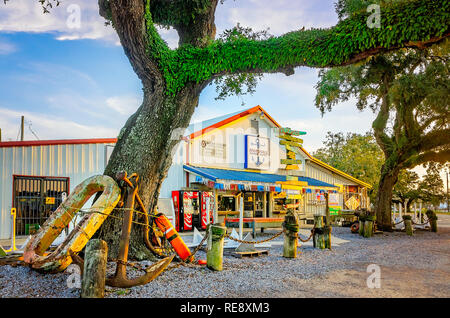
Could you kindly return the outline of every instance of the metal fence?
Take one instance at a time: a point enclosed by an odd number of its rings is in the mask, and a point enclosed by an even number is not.
[[[26,235],[33,234],[45,221],[50,215],[62,202],[62,193],[68,194],[69,188],[69,178],[59,177],[45,177],[23,176],[13,176],[13,200],[14,206],[17,210],[16,223],[16,235]]]

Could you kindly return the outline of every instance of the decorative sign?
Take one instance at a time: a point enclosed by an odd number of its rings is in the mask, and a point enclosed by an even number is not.
[[[280,145],[285,146],[286,150],[286,155],[287,159],[281,159],[281,164],[286,164],[286,170],[299,170],[298,164],[302,164],[304,162],[301,160],[297,160],[296,155],[293,148],[301,148],[302,146],[303,140],[292,135],[302,135],[307,134],[304,132],[294,131],[289,128],[280,128],[279,131]]]
[[[355,210],[359,205],[360,204],[358,199],[354,196],[351,196],[345,203],[345,205],[351,210]]]
[[[55,204],[55,197],[46,197],[45,204],[51,205]]]
[[[340,211],[342,208],[340,206],[336,206],[334,207],[329,207],[330,215],[338,215]]]
[[[328,202],[329,206],[338,206],[339,204],[339,197],[337,193],[329,193],[328,198]]]
[[[284,164],[289,165],[298,164],[302,164],[302,160],[286,159],[281,159],[281,163]]]
[[[292,130],[289,128],[279,128],[280,135],[281,134],[287,134],[296,136],[301,135],[306,135],[306,132],[305,132],[300,131]]]
[[[203,139],[201,142],[201,152],[203,160],[208,163],[212,163],[221,162],[225,160],[226,158],[226,145],[223,143],[215,141],[215,139],[213,135],[211,139]]]
[[[270,169],[270,142],[268,138],[254,136],[250,135],[246,135],[245,138],[246,155],[245,158],[245,168],[266,170]]]

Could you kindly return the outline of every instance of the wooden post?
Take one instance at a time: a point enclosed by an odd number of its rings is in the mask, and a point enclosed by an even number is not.
[[[316,248],[325,249],[326,243],[325,245],[324,234],[324,227],[323,216],[319,215],[315,215],[314,217],[314,221],[315,227],[313,238],[313,246]]]
[[[87,244],[85,251],[85,257],[83,275],[82,279],[81,294],[82,298],[104,298],[106,273],[107,253],[108,249],[105,241],[98,239],[91,239]]]
[[[422,202],[420,202],[419,207],[419,217],[420,223],[423,223],[422,207]]]
[[[407,235],[411,236],[413,235],[412,220],[411,221],[412,217],[409,215],[404,215],[403,218],[404,223],[405,227],[405,231]]]
[[[329,208],[329,202],[328,193],[324,193],[325,200],[326,204],[326,208],[325,212],[326,216],[324,230],[324,234],[325,248],[331,249],[331,218]]]
[[[288,212],[285,217],[285,219],[283,223],[283,227],[285,231],[284,239],[283,252],[283,257],[288,258],[297,258],[298,240],[298,236],[299,226],[298,221],[295,215],[292,210],[288,210]]]
[[[238,196],[239,202],[239,239],[242,240],[243,238],[243,226],[244,208],[244,197],[242,193]]]
[[[417,206],[415,201],[414,206],[414,221],[417,222]]]
[[[435,212],[429,209],[430,210],[427,210],[426,214],[429,221],[430,227],[431,232],[437,232],[437,220],[438,218]]]
[[[376,218],[376,217],[372,215],[369,215],[365,217],[363,235],[366,238],[372,237],[373,235],[373,229]]]
[[[224,268],[222,267],[223,259],[224,237],[226,233],[227,228],[216,223],[213,225],[209,225],[208,247],[207,254],[207,267],[213,270],[220,271]]]
[[[366,216],[361,214],[360,214],[358,218],[359,220],[359,229],[358,231],[359,235],[364,236],[364,232]]]
[[[24,141],[24,116],[21,116],[21,141]]]

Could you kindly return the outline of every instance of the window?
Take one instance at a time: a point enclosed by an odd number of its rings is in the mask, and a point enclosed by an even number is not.
[[[16,209],[16,235],[29,235],[34,233],[47,219],[56,208],[62,203],[62,193],[68,194],[69,190],[69,178],[53,177],[13,176],[13,205]]]

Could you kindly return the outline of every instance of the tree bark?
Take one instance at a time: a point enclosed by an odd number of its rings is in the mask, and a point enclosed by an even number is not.
[[[392,202],[393,188],[397,181],[399,170],[394,170],[392,171],[382,173],[379,184],[379,187],[377,195],[375,204],[376,220],[378,229],[385,231],[392,231],[391,202]],[[381,169],[384,170],[384,167]]]
[[[114,177],[117,172],[126,171],[129,175],[136,172],[139,176],[139,194],[147,210],[151,214],[155,209],[161,185],[172,163],[173,150],[180,140],[180,133],[176,134],[176,128],[187,127],[195,108],[198,104],[198,97],[202,88],[192,86],[185,89],[175,97],[170,97],[162,93],[145,93],[143,102],[137,112],[130,117],[121,131],[113,152],[106,168],[104,174]],[[117,258],[118,254],[122,220],[115,217],[123,217],[123,210],[117,209],[112,212],[112,216],[106,220],[99,232],[99,237],[107,242],[108,246],[109,259]],[[134,223],[131,231],[129,257],[133,259],[152,259],[153,255],[143,241],[145,226]],[[144,223],[143,215],[137,214],[133,220]]]

